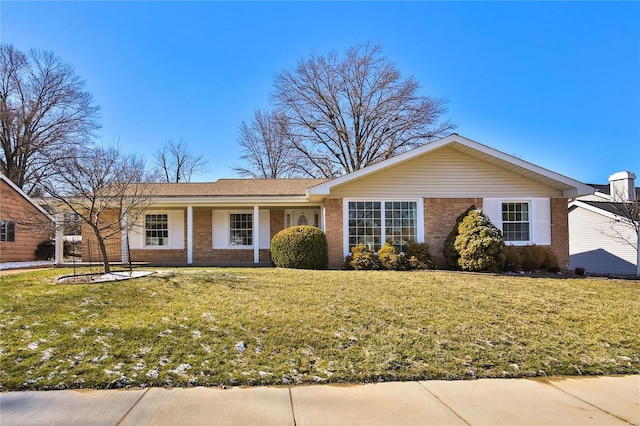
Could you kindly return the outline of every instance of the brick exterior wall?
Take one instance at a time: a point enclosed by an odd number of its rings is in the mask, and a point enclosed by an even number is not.
[[[0,220],[12,221],[15,222],[15,241],[11,242],[0,242],[0,262],[10,262],[31,261],[36,260],[35,251],[39,243],[48,240],[53,236],[53,223],[35,207],[3,180],[0,180]]]
[[[211,209],[194,209],[193,214],[194,229],[193,230],[194,241],[193,246],[193,265],[218,265],[241,264],[253,264],[254,260],[254,253],[253,249],[213,249],[212,236],[212,218],[213,214]],[[274,234],[277,224],[284,221],[284,211],[280,210],[271,212],[271,233]],[[270,263],[270,254],[268,249],[259,249],[259,256],[260,263]],[[186,263],[186,249],[183,262]]]
[[[338,269],[344,268],[345,260],[343,249],[343,198],[327,198],[325,201],[325,230],[328,246],[328,259],[329,257],[328,267]]]
[[[122,258],[122,237],[120,232],[116,232],[114,235],[108,236],[108,234],[112,234],[119,226],[118,220],[119,216],[118,212],[114,211],[104,211],[101,220],[103,224],[113,223],[112,230],[100,233],[104,236],[107,236],[104,241],[107,252],[109,262],[121,262]],[[94,230],[87,224],[83,222],[81,227],[82,241],[82,262],[102,262],[102,255]],[[132,255],[132,260],[136,260]]]
[[[285,228],[285,210],[270,210],[270,238],[272,239],[275,234],[276,234]]]
[[[132,262],[148,262],[152,264],[163,265],[186,265],[187,261],[187,249],[131,249],[131,258]]]
[[[483,203],[483,198],[424,198],[424,218],[425,242],[429,245],[431,253],[435,259],[439,268],[446,268],[446,263],[443,253],[444,242],[455,224],[456,218],[472,205],[482,209]],[[325,227],[329,249],[329,268],[344,268],[343,237],[343,200],[339,198],[328,198],[325,203]],[[551,219],[552,249],[558,258],[560,267],[567,267],[569,260],[568,211],[566,198],[551,198]]]
[[[558,258],[559,266],[564,269],[569,267],[569,237],[568,214],[568,198],[551,198],[551,228],[552,244],[551,248]]]
[[[446,262],[443,254],[444,242],[455,224],[456,218],[472,205],[482,209],[483,198],[426,198],[424,201],[424,216],[425,242],[429,245],[430,251],[437,263],[439,268],[446,268]]]

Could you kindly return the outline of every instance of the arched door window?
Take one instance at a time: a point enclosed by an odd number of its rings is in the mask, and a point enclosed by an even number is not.
[[[304,225],[308,225],[308,221],[305,215],[303,214],[301,214],[298,218],[297,225],[299,226]]]

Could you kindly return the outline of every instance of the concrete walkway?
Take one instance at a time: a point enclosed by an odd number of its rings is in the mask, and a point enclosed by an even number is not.
[[[18,425],[296,425],[581,425],[640,425],[640,375],[630,376],[578,377],[535,379],[484,379],[472,381],[439,381],[397,382],[361,385],[311,385],[307,386],[234,388],[225,390],[214,388],[154,388],[127,390],[97,390],[0,393],[0,422],[1,426]]]

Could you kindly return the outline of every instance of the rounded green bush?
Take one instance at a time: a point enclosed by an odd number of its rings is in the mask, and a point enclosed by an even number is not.
[[[311,226],[294,226],[283,230],[279,232],[272,238],[270,247],[271,259],[275,266],[279,267],[301,269],[326,269],[328,264],[328,247],[325,234],[318,228]]]
[[[454,245],[459,254],[458,264],[462,270],[471,271],[487,271],[498,272],[503,270],[507,254],[507,248],[501,233],[490,221],[487,217],[477,210],[473,210],[464,218],[459,227],[459,235],[456,237]]]

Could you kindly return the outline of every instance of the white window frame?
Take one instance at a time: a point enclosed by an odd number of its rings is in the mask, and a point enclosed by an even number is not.
[[[143,231],[143,245],[144,249],[167,249],[171,247],[171,216],[168,212],[164,211],[153,211],[149,212],[146,212],[143,219],[142,229]],[[147,233],[146,222],[147,216],[151,216],[154,215],[154,216],[165,215],[167,218],[167,231],[166,244],[159,245],[153,244],[147,244]]]
[[[0,242],[4,242],[11,243],[16,241],[16,232],[15,221],[5,220],[0,220],[1,224],[5,231],[1,234],[3,239],[0,239]],[[14,238],[9,239],[10,234]]]
[[[424,198],[378,198],[360,197],[356,198],[343,198],[343,247],[344,255],[347,256],[350,254],[349,243],[349,202],[381,202],[381,243],[383,246],[386,239],[386,231],[385,220],[386,210],[385,203],[390,202],[415,202],[417,215],[416,220],[416,242],[423,243],[425,231],[424,226]]]
[[[504,197],[506,198],[485,198],[483,201],[483,211],[489,218],[494,225],[503,233],[502,208],[503,203],[528,203],[529,207],[529,241],[513,241],[505,240],[505,244],[514,246],[539,245],[552,245],[551,230],[551,198]]]
[[[254,216],[254,212],[251,210],[241,210],[237,211],[230,211],[226,212],[226,228],[227,247],[230,249],[251,249],[254,247],[255,239],[255,235],[256,229],[254,229],[255,220]],[[231,242],[231,214],[246,214],[251,215],[251,237],[252,245],[233,245]]]
[[[519,245],[523,245],[530,244],[533,240],[532,235],[533,237],[533,204],[531,201],[501,200],[500,205],[501,227],[499,228],[501,231],[506,244]],[[527,221],[505,221],[503,218],[504,212],[504,208],[505,204],[514,204],[527,205],[527,215],[528,217]],[[505,234],[505,223],[528,223],[528,239],[524,240],[507,240]]]

